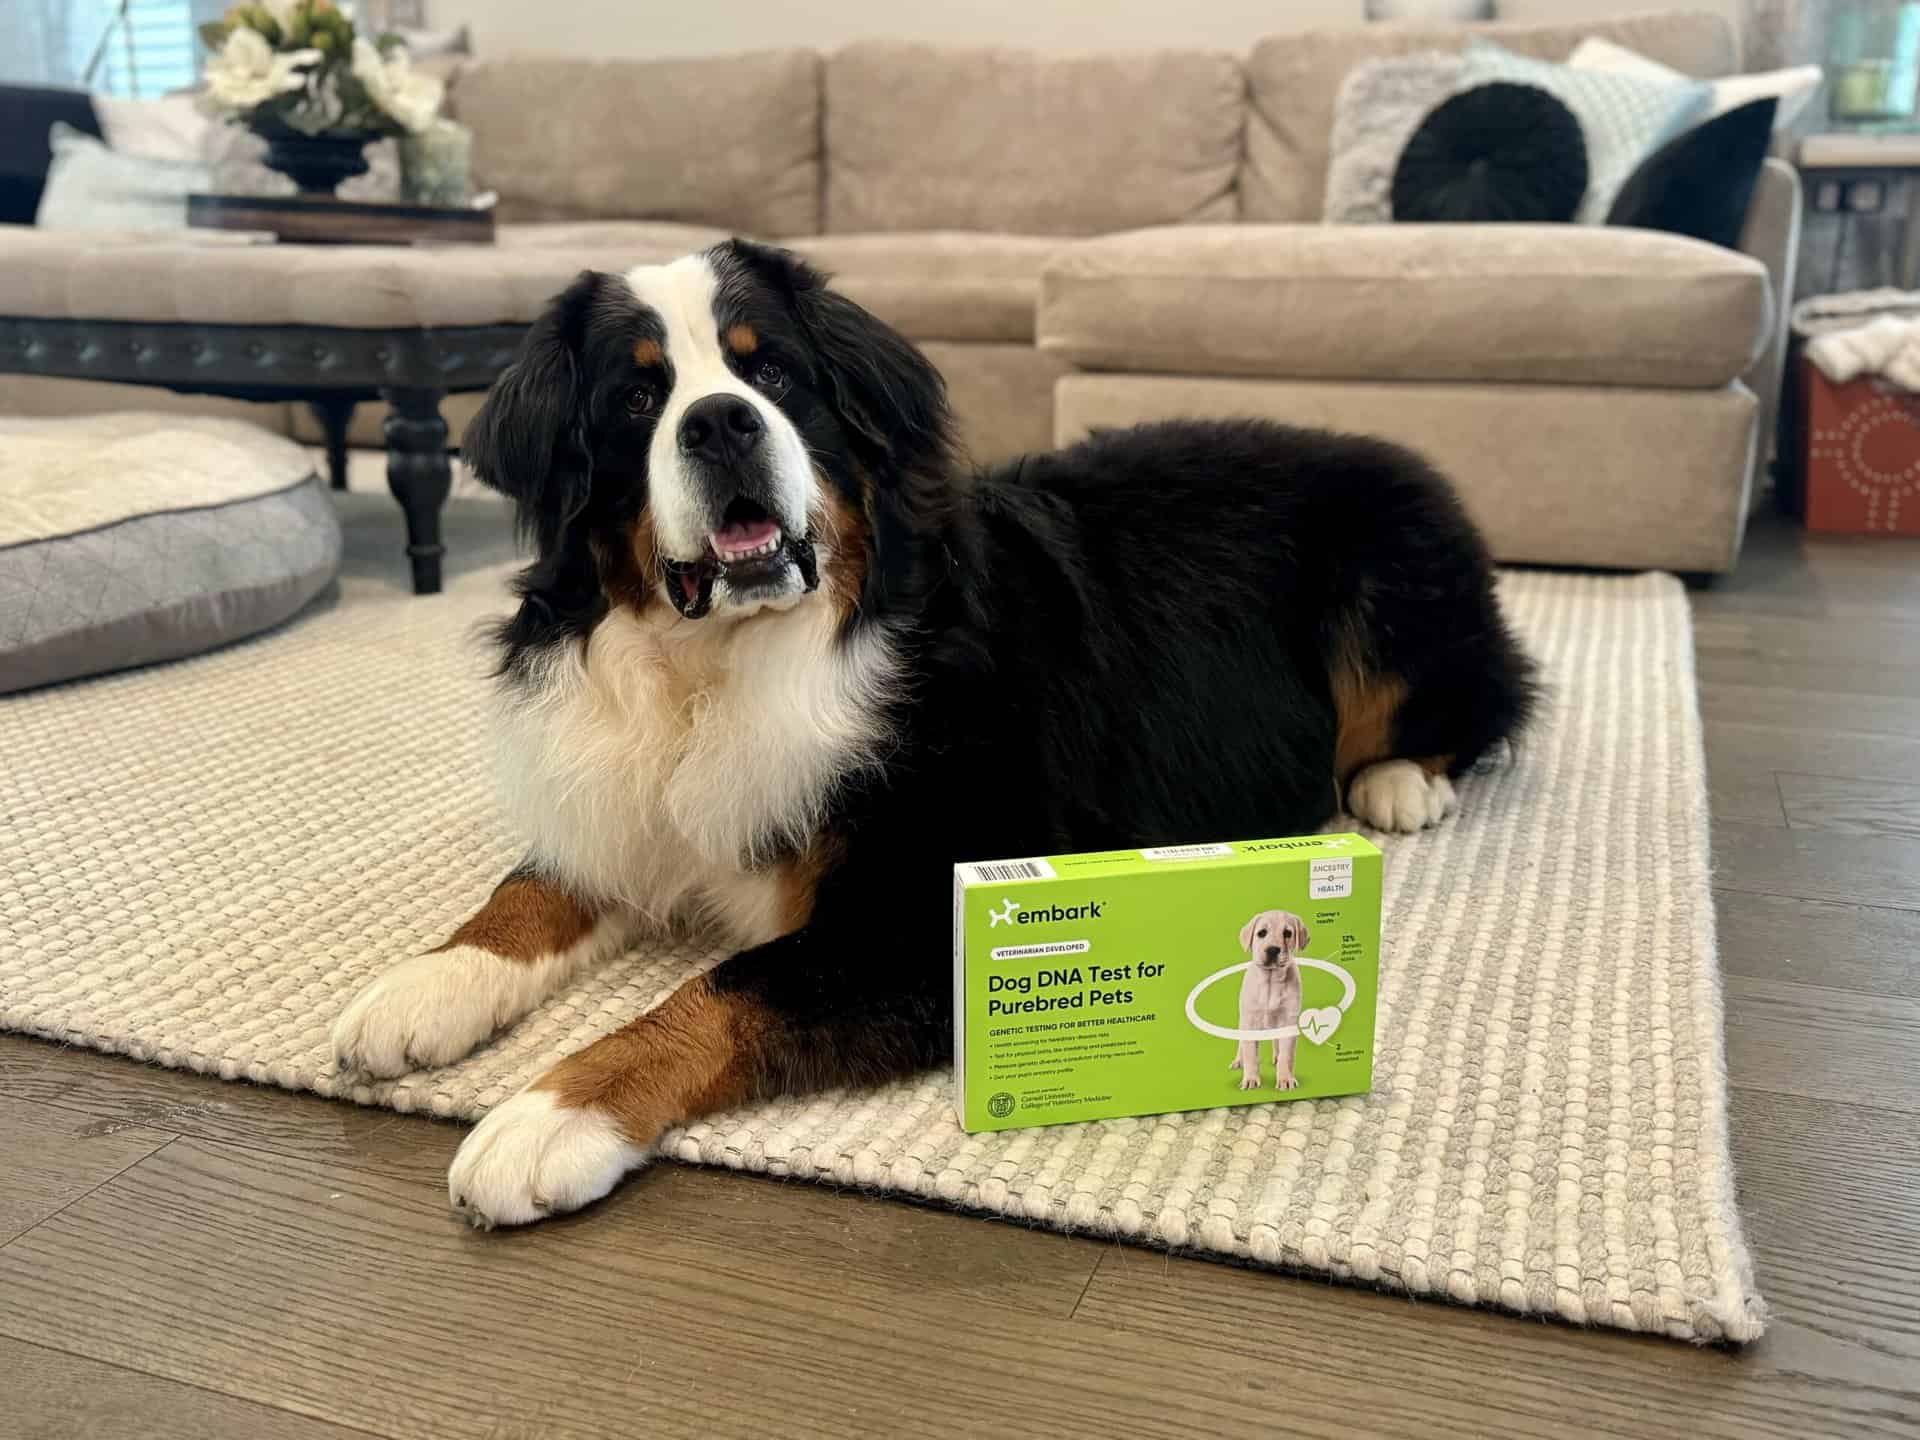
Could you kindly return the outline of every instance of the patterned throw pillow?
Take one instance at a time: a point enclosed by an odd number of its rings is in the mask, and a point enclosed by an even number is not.
[[[1418,53],[1373,59],[1355,66],[1346,77],[1336,99],[1323,218],[1327,223],[1348,224],[1388,223],[1393,219],[1392,186],[1404,147],[1428,115],[1458,89],[1465,62],[1461,55],[1441,52]]]
[[[1572,220],[1588,187],[1588,170],[1584,140],[1578,121],[1564,103],[1539,88],[1493,81],[1458,93],[1432,111],[1404,147],[1393,181],[1392,208],[1395,221],[1437,223],[1557,223]]]
[[[1588,154],[1589,185],[1575,220],[1602,224],[1621,185],[1643,160],[1703,114],[1711,102],[1710,86],[1691,80],[1666,81],[1631,74],[1573,68],[1520,56],[1483,40],[1475,40],[1466,51],[1460,88],[1499,81],[1535,86],[1562,100],[1579,120]]]
[[[1736,249],[1775,127],[1776,99],[1768,96],[1716,116],[1682,134],[1645,161],[1623,185],[1613,203],[1606,223],[1686,235]]]

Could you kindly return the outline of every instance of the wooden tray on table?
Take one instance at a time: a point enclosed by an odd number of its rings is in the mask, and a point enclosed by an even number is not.
[[[188,222],[191,227],[270,233],[283,242],[309,244],[492,244],[496,238],[492,209],[448,208],[398,203],[379,204],[306,196],[269,197],[193,194],[188,197]]]

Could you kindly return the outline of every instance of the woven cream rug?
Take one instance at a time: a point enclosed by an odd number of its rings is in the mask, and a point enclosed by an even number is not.
[[[1765,1319],[1738,1221],[1729,1156],[1703,768],[1685,594],[1673,579],[1514,574],[1505,581],[1509,608],[1554,686],[1547,718],[1511,763],[1464,782],[1459,816],[1433,833],[1386,842],[1388,892],[1376,1090],[1371,1095],[973,1137],[956,1129],[944,1073],[868,1093],[834,1093],[730,1114],[669,1137],[678,1159],[906,1193],[992,1214],[1520,1311],[1695,1340],[1755,1338]],[[0,701],[0,1026],[210,1073],[448,1116],[475,1118],[562,1055],[642,1011],[709,955],[644,948],[588,978],[462,1065],[368,1088],[335,1081],[327,1029],[343,1000],[381,967],[441,941],[517,856],[490,803],[479,703],[486,661],[473,622],[502,608],[505,565],[460,574],[444,596],[418,600],[398,590],[397,518],[380,497],[352,497],[349,530],[380,539],[331,605],[253,643],[172,665]],[[928,916],[929,955],[946,954],[945,916]]]

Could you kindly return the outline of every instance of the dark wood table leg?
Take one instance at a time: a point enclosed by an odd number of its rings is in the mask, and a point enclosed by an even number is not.
[[[388,486],[405,513],[415,594],[439,593],[441,586],[441,558],[440,511],[451,487],[451,470],[447,450],[448,427],[438,410],[444,391],[399,388],[382,391],[391,409],[383,425],[388,451]]]
[[[354,400],[329,396],[307,402],[311,410],[323,428],[332,489],[342,491],[348,489],[348,430],[356,405]]]

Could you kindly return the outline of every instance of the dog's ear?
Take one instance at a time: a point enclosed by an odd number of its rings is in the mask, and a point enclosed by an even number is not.
[[[1295,916],[1294,920],[1297,927],[1298,937],[1298,947],[1299,951],[1305,951],[1310,942],[1310,930],[1303,918]]]
[[[591,451],[587,433],[582,349],[587,316],[606,276],[585,270],[548,307],[526,335],[514,359],[494,383],[461,440],[461,455],[482,482],[516,500],[521,522],[546,551],[586,503],[591,484]]]
[[[1239,938],[1240,948],[1244,951],[1251,953],[1251,948],[1254,930],[1262,916],[1257,914],[1242,927]]]
[[[856,447],[883,472],[889,465],[899,471],[942,462],[951,443],[951,420],[943,377],[910,341],[852,301],[828,288],[828,277],[791,252],[735,239],[726,248],[735,260],[785,299],[814,352],[827,398]]]

